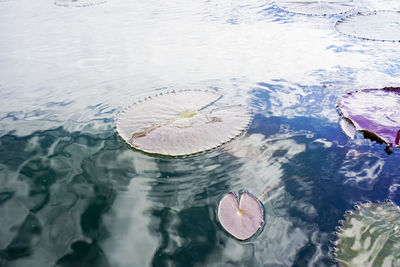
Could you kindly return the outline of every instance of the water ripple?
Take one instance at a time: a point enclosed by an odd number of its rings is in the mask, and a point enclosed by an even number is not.
[[[273,1],[250,0],[245,2],[219,1],[113,1],[86,8],[61,8],[46,0],[5,2],[0,0],[0,32],[4,41],[0,42],[0,98],[4,102],[0,114],[0,266],[132,266],[164,265],[191,266],[203,265],[216,266],[331,266],[335,264],[328,253],[333,230],[343,213],[359,201],[391,199],[399,204],[399,153],[386,154],[382,146],[358,136],[351,141],[340,130],[335,106],[338,97],[346,92],[362,88],[397,86],[400,82],[398,44],[372,42],[349,38],[335,31],[333,25],[339,16],[319,17],[295,15],[278,9]],[[164,91],[189,88],[210,89],[224,95],[225,102],[246,104],[255,116],[248,132],[234,144],[192,157],[178,159],[154,157],[129,149],[114,133],[114,120],[119,111],[142,98]],[[229,191],[249,190],[257,195],[279,183],[263,200],[266,212],[266,225],[257,236],[245,242],[237,242],[222,229],[216,215],[218,202]],[[398,8],[398,1],[358,0],[358,11]]]

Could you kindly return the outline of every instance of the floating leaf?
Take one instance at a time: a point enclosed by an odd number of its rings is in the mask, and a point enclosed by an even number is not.
[[[354,138],[356,134],[356,129],[353,123],[346,119],[341,119],[340,124],[342,130],[349,138],[354,139]]]
[[[371,40],[388,41],[400,41],[400,11],[374,11],[376,12],[366,14],[360,13],[348,16],[339,20],[336,24],[336,29],[340,32],[352,37],[353,37]]]
[[[321,16],[339,14],[347,12],[353,10],[355,7],[353,1],[345,0],[285,0],[275,0],[278,7],[286,11],[300,14],[311,15],[323,15]]]
[[[262,226],[264,215],[264,209],[262,204],[259,200],[249,193],[245,192],[242,194],[239,203],[237,196],[232,192],[223,197],[219,204],[218,211],[218,217],[221,224],[226,231],[239,240],[245,240],[253,236]]]
[[[342,222],[342,226],[338,228],[336,246],[335,259],[339,262],[341,266],[400,266],[400,209],[389,201],[385,203],[367,203],[357,206],[353,212],[346,212],[346,219]]]
[[[369,135],[372,135],[386,143],[391,147],[400,147],[399,139],[400,137],[400,88],[387,87],[382,89],[366,89],[359,91],[348,93],[340,98],[337,106],[343,117],[351,121],[357,130],[365,132]]]
[[[120,113],[116,123],[116,128],[119,134],[128,144],[134,148],[148,153],[172,156],[183,156],[209,150],[217,147],[231,140],[242,133],[247,127],[251,119],[250,113],[241,105],[236,105],[220,107],[215,107],[215,102],[222,97],[214,92],[207,91],[193,90],[184,90],[186,91],[171,92],[150,97],[131,106]]]
[[[66,7],[87,7],[95,5],[102,4],[108,2],[105,0],[55,0],[55,5]]]

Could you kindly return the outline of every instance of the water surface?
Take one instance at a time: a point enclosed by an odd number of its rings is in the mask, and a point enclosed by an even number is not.
[[[399,153],[387,154],[382,145],[365,140],[359,134],[355,140],[348,139],[340,130],[336,108],[337,98],[346,92],[362,88],[375,88],[400,85],[400,59],[398,43],[372,42],[347,37],[335,31],[333,26],[339,16],[320,17],[296,15],[279,10],[272,1],[244,1],[113,1],[85,8],[60,7],[48,0],[0,1],[0,124],[0,265],[9,266],[304,266],[335,266],[328,252],[334,229],[344,212],[360,201],[391,199],[400,205],[398,190],[400,184]],[[115,116],[126,106],[146,96],[169,90],[195,88],[213,90],[224,95],[222,102],[246,104],[255,116],[244,138],[262,141],[256,157],[239,158],[232,155],[223,147],[197,156],[175,159],[151,156],[129,149],[117,136],[114,130]],[[265,196],[266,222],[262,232],[246,242],[237,241],[223,230],[216,217],[217,202],[229,191],[248,190],[256,195],[280,181],[297,177]],[[356,1],[359,10],[400,9],[398,1]]]

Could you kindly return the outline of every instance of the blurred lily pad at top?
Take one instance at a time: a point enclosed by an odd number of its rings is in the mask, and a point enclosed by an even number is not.
[[[400,147],[400,88],[392,87],[388,87],[381,89],[366,89],[346,94],[339,99],[337,106],[342,116],[347,120],[358,130],[373,136],[385,143],[390,147]],[[349,132],[347,128],[344,132]],[[346,127],[350,128],[348,123]]]
[[[341,19],[337,22],[335,26],[338,31],[352,37],[370,40],[400,42],[400,11],[376,11],[371,13],[359,13],[348,16]]]
[[[355,210],[346,213],[345,219],[341,224],[336,234],[338,239],[335,242],[336,246],[335,251],[335,258],[341,266],[400,266],[400,212],[399,208],[389,201],[381,203],[366,203],[356,206]]]
[[[171,156],[185,156],[213,149],[231,140],[244,132],[251,120],[251,115],[243,105],[217,105],[216,102],[220,100],[222,96],[214,92],[197,90],[183,90],[181,91],[173,91],[147,98],[132,105],[124,110],[120,113],[116,122],[116,129],[121,138],[125,141],[133,148],[147,153]]]
[[[55,5],[65,7],[88,7],[105,3],[108,2],[105,0],[55,0]]]
[[[286,11],[299,14],[310,15],[315,15],[322,16],[340,14],[353,10],[355,7],[353,1],[345,0],[275,0],[278,7]]]

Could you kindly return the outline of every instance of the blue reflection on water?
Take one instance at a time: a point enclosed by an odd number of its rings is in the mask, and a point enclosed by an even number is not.
[[[334,31],[332,25],[339,16],[316,17],[291,14],[278,9],[273,2],[253,0],[245,4],[228,1],[167,1],[133,2],[114,1],[84,9],[57,7],[51,2],[14,0],[0,3],[0,32],[4,41],[0,43],[0,97],[3,102],[0,121],[0,266],[193,266],[197,265],[218,266],[335,266],[329,254],[330,241],[334,238],[332,233],[345,212],[356,203],[368,200],[379,201],[389,198],[399,204],[399,152],[387,155],[383,145],[366,140],[360,135],[351,141],[340,130],[336,108],[337,98],[350,90],[400,84],[398,44],[375,43],[348,38]],[[247,104],[255,117],[245,135],[238,139],[250,143],[249,157],[236,156],[225,146],[210,152],[191,157],[175,159],[149,156],[127,148],[114,132],[114,119],[122,108],[146,96],[163,91],[189,87],[212,89],[224,95],[223,102]],[[262,231],[246,242],[236,241],[221,228],[216,215],[218,201],[229,191],[248,190],[257,196],[278,182],[293,178],[265,196],[266,223]],[[376,1],[358,1],[364,9],[378,5]],[[246,154],[248,147],[243,146],[240,151]]]

